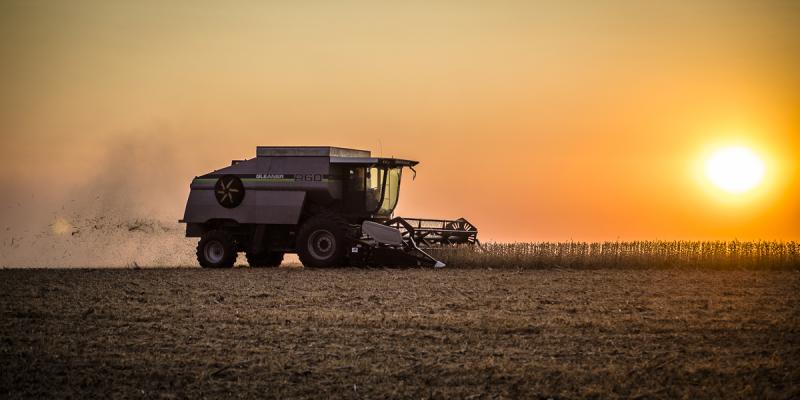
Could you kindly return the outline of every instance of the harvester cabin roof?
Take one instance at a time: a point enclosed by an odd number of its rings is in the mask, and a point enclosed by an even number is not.
[[[390,167],[401,166],[407,166],[412,167],[418,164],[418,161],[392,158],[380,158],[366,157],[362,158],[340,157],[331,157],[330,162],[334,164],[361,165],[367,165],[371,166],[373,165]]]
[[[418,164],[418,161],[403,159],[372,157],[370,151],[355,149],[325,146],[296,146],[292,147],[274,146],[257,146],[257,157],[329,157],[331,164],[366,165],[393,166],[408,166],[412,167]]]
[[[295,146],[291,147],[279,146],[258,146],[256,154],[260,157],[265,156],[279,156],[284,157],[288,156],[301,157],[320,157],[353,158],[360,158],[371,157],[370,151],[337,147],[323,146]]]

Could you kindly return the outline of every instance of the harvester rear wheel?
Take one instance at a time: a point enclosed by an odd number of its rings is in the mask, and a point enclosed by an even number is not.
[[[349,247],[348,232],[349,225],[341,216],[329,213],[324,213],[313,216],[302,225],[298,233],[296,246],[298,255],[302,264],[307,267],[324,267],[345,266],[347,253]]]
[[[257,253],[247,252],[246,257],[249,265],[254,268],[265,267],[279,267],[283,260],[284,253],[280,252],[276,252],[264,251],[265,252]]]
[[[235,242],[231,235],[224,231],[218,230],[211,230],[203,235],[198,244],[196,253],[199,264],[205,268],[229,268],[233,266],[237,257]]]

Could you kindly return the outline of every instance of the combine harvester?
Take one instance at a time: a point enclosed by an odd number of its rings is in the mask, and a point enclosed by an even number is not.
[[[428,254],[424,249],[451,245],[477,243],[477,229],[465,219],[447,220],[392,217],[397,204],[403,168],[407,167],[416,174],[413,168],[419,162],[402,159],[372,157],[369,151],[332,147],[257,147],[256,158],[232,161],[232,165],[193,179],[182,223],[186,223],[186,237],[200,237],[197,247],[197,258],[201,267],[224,268],[233,267],[239,252],[245,252],[250,267],[275,267],[280,265],[285,253],[296,253],[305,267],[359,266],[421,266],[444,267],[443,263]]]

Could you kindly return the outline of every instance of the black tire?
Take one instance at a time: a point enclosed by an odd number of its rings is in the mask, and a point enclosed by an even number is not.
[[[247,252],[246,256],[249,266],[254,268],[265,267],[276,267],[280,266],[283,260],[284,253],[280,252],[273,252],[265,251],[260,253],[255,253]]]
[[[351,242],[349,233],[349,226],[346,220],[339,215],[328,213],[322,213],[309,218],[301,227],[298,233],[296,245],[297,253],[302,264],[306,267],[324,268],[338,266],[345,266],[347,262],[346,258]]]
[[[196,253],[199,264],[205,268],[229,268],[233,266],[237,258],[236,246],[233,237],[225,231],[217,230],[213,230],[204,234],[198,243]]]

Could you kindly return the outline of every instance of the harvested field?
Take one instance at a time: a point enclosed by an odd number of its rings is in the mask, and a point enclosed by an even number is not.
[[[800,390],[800,273],[791,271],[563,270],[410,269],[374,270],[347,269],[313,270],[299,268],[214,270],[192,269],[0,270],[0,397],[191,397],[285,397],[546,398],[620,397],[629,398],[798,398]]]

